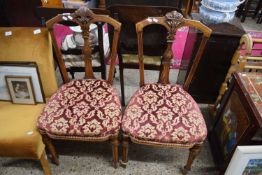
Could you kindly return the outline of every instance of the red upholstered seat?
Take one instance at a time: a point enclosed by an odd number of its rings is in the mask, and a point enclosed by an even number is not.
[[[162,145],[165,144],[176,145],[191,146],[204,141],[207,135],[207,130],[205,122],[197,103],[193,99],[181,86],[177,85],[148,84],[140,88],[131,99],[125,111],[122,122],[122,128],[125,134],[129,136],[135,142],[136,140],[140,142],[151,142]]]
[[[80,137],[84,139],[96,139],[100,140],[107,139],[111,136],[117,135],[120,129],[121,115],[121,107],[119,98],[115,90],[107,81],[92,79],[85,79],[83,80],[74,80],[60,87],[59,89],[49,100],[38,120],[37,126],[42,134],[46,134],[54,138],[62,138],[71,136],[74,138]]]

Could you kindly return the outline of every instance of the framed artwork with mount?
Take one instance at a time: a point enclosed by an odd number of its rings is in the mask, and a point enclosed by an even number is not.
[[[7,76],[7,78],[11,76],[18,77],[30,77],[31,80],[28,80],[24,82],[28,82],[26,85],[30,85],[28,83],[31,81],[32,87],[32,93],[34,94],[35,102],[38,103],[45,103],[45,96],[43,90],[38,68],[37,64],[34,62],[9,62],[3,61],[5,62],[0,62],[0,100],[5,101],[12,101],[12,98],[9,90],[8,89],[6,78]],[[12,88],[11,83],[9,87],[10,88]],[[25,84],[22,83],[21,85],[25,85]],[[21,79],[22,78],[18,79],[21,80]]]
[[[11,99],[13,104],[36,104],[33,86],[32,85],[32,80],[31,76],[5,76],[6,82]]]

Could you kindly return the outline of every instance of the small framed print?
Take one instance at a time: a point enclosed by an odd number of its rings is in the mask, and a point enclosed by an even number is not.
[[[44,94],[39,72],[37,64],[34,62],[14,62],[0,61],[0,101],[11,101],[11,99],[5,80],[5,76],[30,76],[32,81],[32,88],[33,88],[36,101],[36,103],[45,103],[45,96]]]
[[[32,83],[32,78],[29,76],[5,76],[6,82],[11,99],[13,104],[36,104],[36,103],[33,86]]]
[[[225,175],[261,175],[262,173],[262,146],[258,145],[260,146],[251,145],[253,146],[237,146],[237,147],[225,173]]]

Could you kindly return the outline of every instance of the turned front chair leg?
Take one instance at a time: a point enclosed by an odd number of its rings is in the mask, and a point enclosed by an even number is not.
[[[51,170],[50,170],[47,158],[45,151],[44,150],[40,158],[40,162],[44,172],[44,175],[51,175]]]
[[[43,135],[43,141],[47,147],[47,148],[51,155],[52,161],[54,163],[57,165],[59,165],[58,155],[57,154],[54,146],[51,141],[49,137],[45,135]]]
[[[122,157],[121,165],[124,167],[126,167],[128,160],[128,152],[129,140],[130,139],[126,136],[123,137],[122,148],[123,148]]]
[[[191,149],[190,147],[189,152],[190,150],[189,155],[187,162],[187,163],[184,167],[182,171],[182,174],[184,175],[188,174],[186,173],[191,170],[191,168],[192,164],[196,157],[200,152],[202,147],[202,145],[196,144],[198,145],[194,145]]]
[[[118,137],[115,137],[111,138],[112,149],[113,159],[113,164],[114,168],[117,168],[118,167],[119,159],[118,149],[119,143]]]

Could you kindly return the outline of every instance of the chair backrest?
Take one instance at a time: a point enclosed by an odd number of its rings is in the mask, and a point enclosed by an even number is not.
[[[58,62],[62,75],[64,82],[68,82],[69,80],[68,74],[62,56],[61,49],[59,49],[53,29],[55,24],[60,23],[74,23],[81,27],[82,32],[82,36],[84,40],[84,45],[82,49],[83,56],[85,64],[85,78],[95,78],[93,73],[92,62],[92,53],[91,47],[89,41],[89,33],[90,33],[89,29],[91,24],[96,23],[106,23],[114,28],[114,33],[111,47],[109,56],[110,62],[110,66],[108,80],[112,85],[115,66],[116,53],[120,29],[122,24],[108,16],[104,15],[99,15],[94,13],[84,5],[77,10],[73,13],[68,13],[60,14],[46,22],[46,25],[51,34],[53,45]]]
[[[143,57],[144,53],[143,44],[143,31],[145,27],[156,24],[161,25],[165,27],[167,31],[167,47],[163,55],[162,60],[163,68],[160,76],[159,83],[165,84],[169,83],[169,78],[170,62],[173,57],[172,46],[173,40],[174,42],[176,32],[179,28],[187,26],[195,28],[203,33],[201,41],[199,46],[193,59],[193,63],[189,70],[188,75],[185,81],[184,86],[184,90],[188,90],[189,86],[192,81],[197,68],[201,58],[207,42],[211,34],[212,30],[200,22],[193,20],[185,19],[182,14],[176,11],[168,12],[164,17],[149,17],[141,21],[136,24],[136,29],[138,40],[138,53],[140,73],[140,86],[143,86],[145,84],[144,79],[144,68]]]
[[[138,22],[150,16],[154,16],[158,17],[163,16],[168,12],[175,10],[180,10],[176,7],[160,6],[130,5],[113,5],[107,8],[110,12],[110,16],[122,23],[122,25],[119,42],[119,52],[122,54],[137,54],[137,37],[135,25]],[[164,50],[166,47],[165,43],[166,35],[166,31],[164,27],[159,25],[155,25],[147,29],[144,36],[144,54],[151,56],[157,56],[161,54],[161,50]]]

